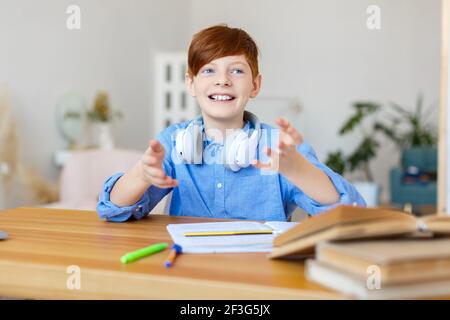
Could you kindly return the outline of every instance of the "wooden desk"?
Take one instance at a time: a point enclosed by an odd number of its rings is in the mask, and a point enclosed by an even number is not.
[[[95,212],[36,208],[19,208],[0,212],[0,229],[9,233],[9,240],[0,241],[0,296],[45,299],[188,299],[270,299],[341,298],[342,296],[305,280],[303,263],[296,261],[273,261],[266,258],[265,254],[258,253],[230,254],[181,255],[173,268],[167,269],[162,265],[169,251],[156,254],[128,265],[122,265],[119,259],[125,253],[162,241],[172,242],[166,228],[168,223],[185,223],[205,221],[220,221],[215,219],[203,219],[188,217],[173,217],[158,215],[150,216],[139,221],[116,223],[101,221]],[[73,265],[79,266],[81,273],[81,289],[68,289],[66,283],[71,275],[66,268]]]

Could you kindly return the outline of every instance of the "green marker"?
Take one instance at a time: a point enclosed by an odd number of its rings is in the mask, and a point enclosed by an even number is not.
[[[162,243],[157,243],[147,247],[128,253],[121,257],[120,261],[124,264],[130,263],[147,256],[164,250],[168,247],[168,243],[164,242]]]

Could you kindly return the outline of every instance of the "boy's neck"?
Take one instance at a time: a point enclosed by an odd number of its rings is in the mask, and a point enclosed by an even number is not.
[[[226,119],[228,120],[220,119],[216,119],[206,116],[208,115],[203,115],[203,119],[205,132],[208,137],[218,143],[223,143],[223,138],[226,137],[227,131],[230,135],[230,130],[234,131],[242,129],[244,127],[245,123],[243,119],[243,112],[241,115],[233,119]]]

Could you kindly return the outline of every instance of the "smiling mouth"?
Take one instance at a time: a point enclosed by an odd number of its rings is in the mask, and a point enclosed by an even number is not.
[[[208,97],[211,101],[218,102],[229,102],[234,100],[235,98],[234,96],[228,95],[224,95],[212,94],[214,95],[209,95]]]

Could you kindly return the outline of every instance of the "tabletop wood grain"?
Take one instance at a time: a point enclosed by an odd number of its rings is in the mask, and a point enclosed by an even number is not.
[[[124,266],[119,260],[123,254],[149,245],[156,242],[166,241],[171,243],[171,238],[166,229],[167,224],[215,221],[224,220],[187,217],[173,217],[162,215],[153,215],[140,220],[123,223],[113,223],[100,220],[95,212],[39,208],[18,208],[0,212],[0,230],[5,231],[9,234],[9,239],[0,242],[0,296],[42,299],[71,299],[75,298],[88,299],[267,299],[342,298],[342,296],[306,280],[304,276],[304,267],[301,261],[280,261],[268,260],[265,253],[213,254],[184,254],[178,257],[173,268],[167,269],[162,265],[169,251],[161,252]],[[69,289],[66,283],[72,274],[67,272],[70,266],[80,267],[80,289]]]

